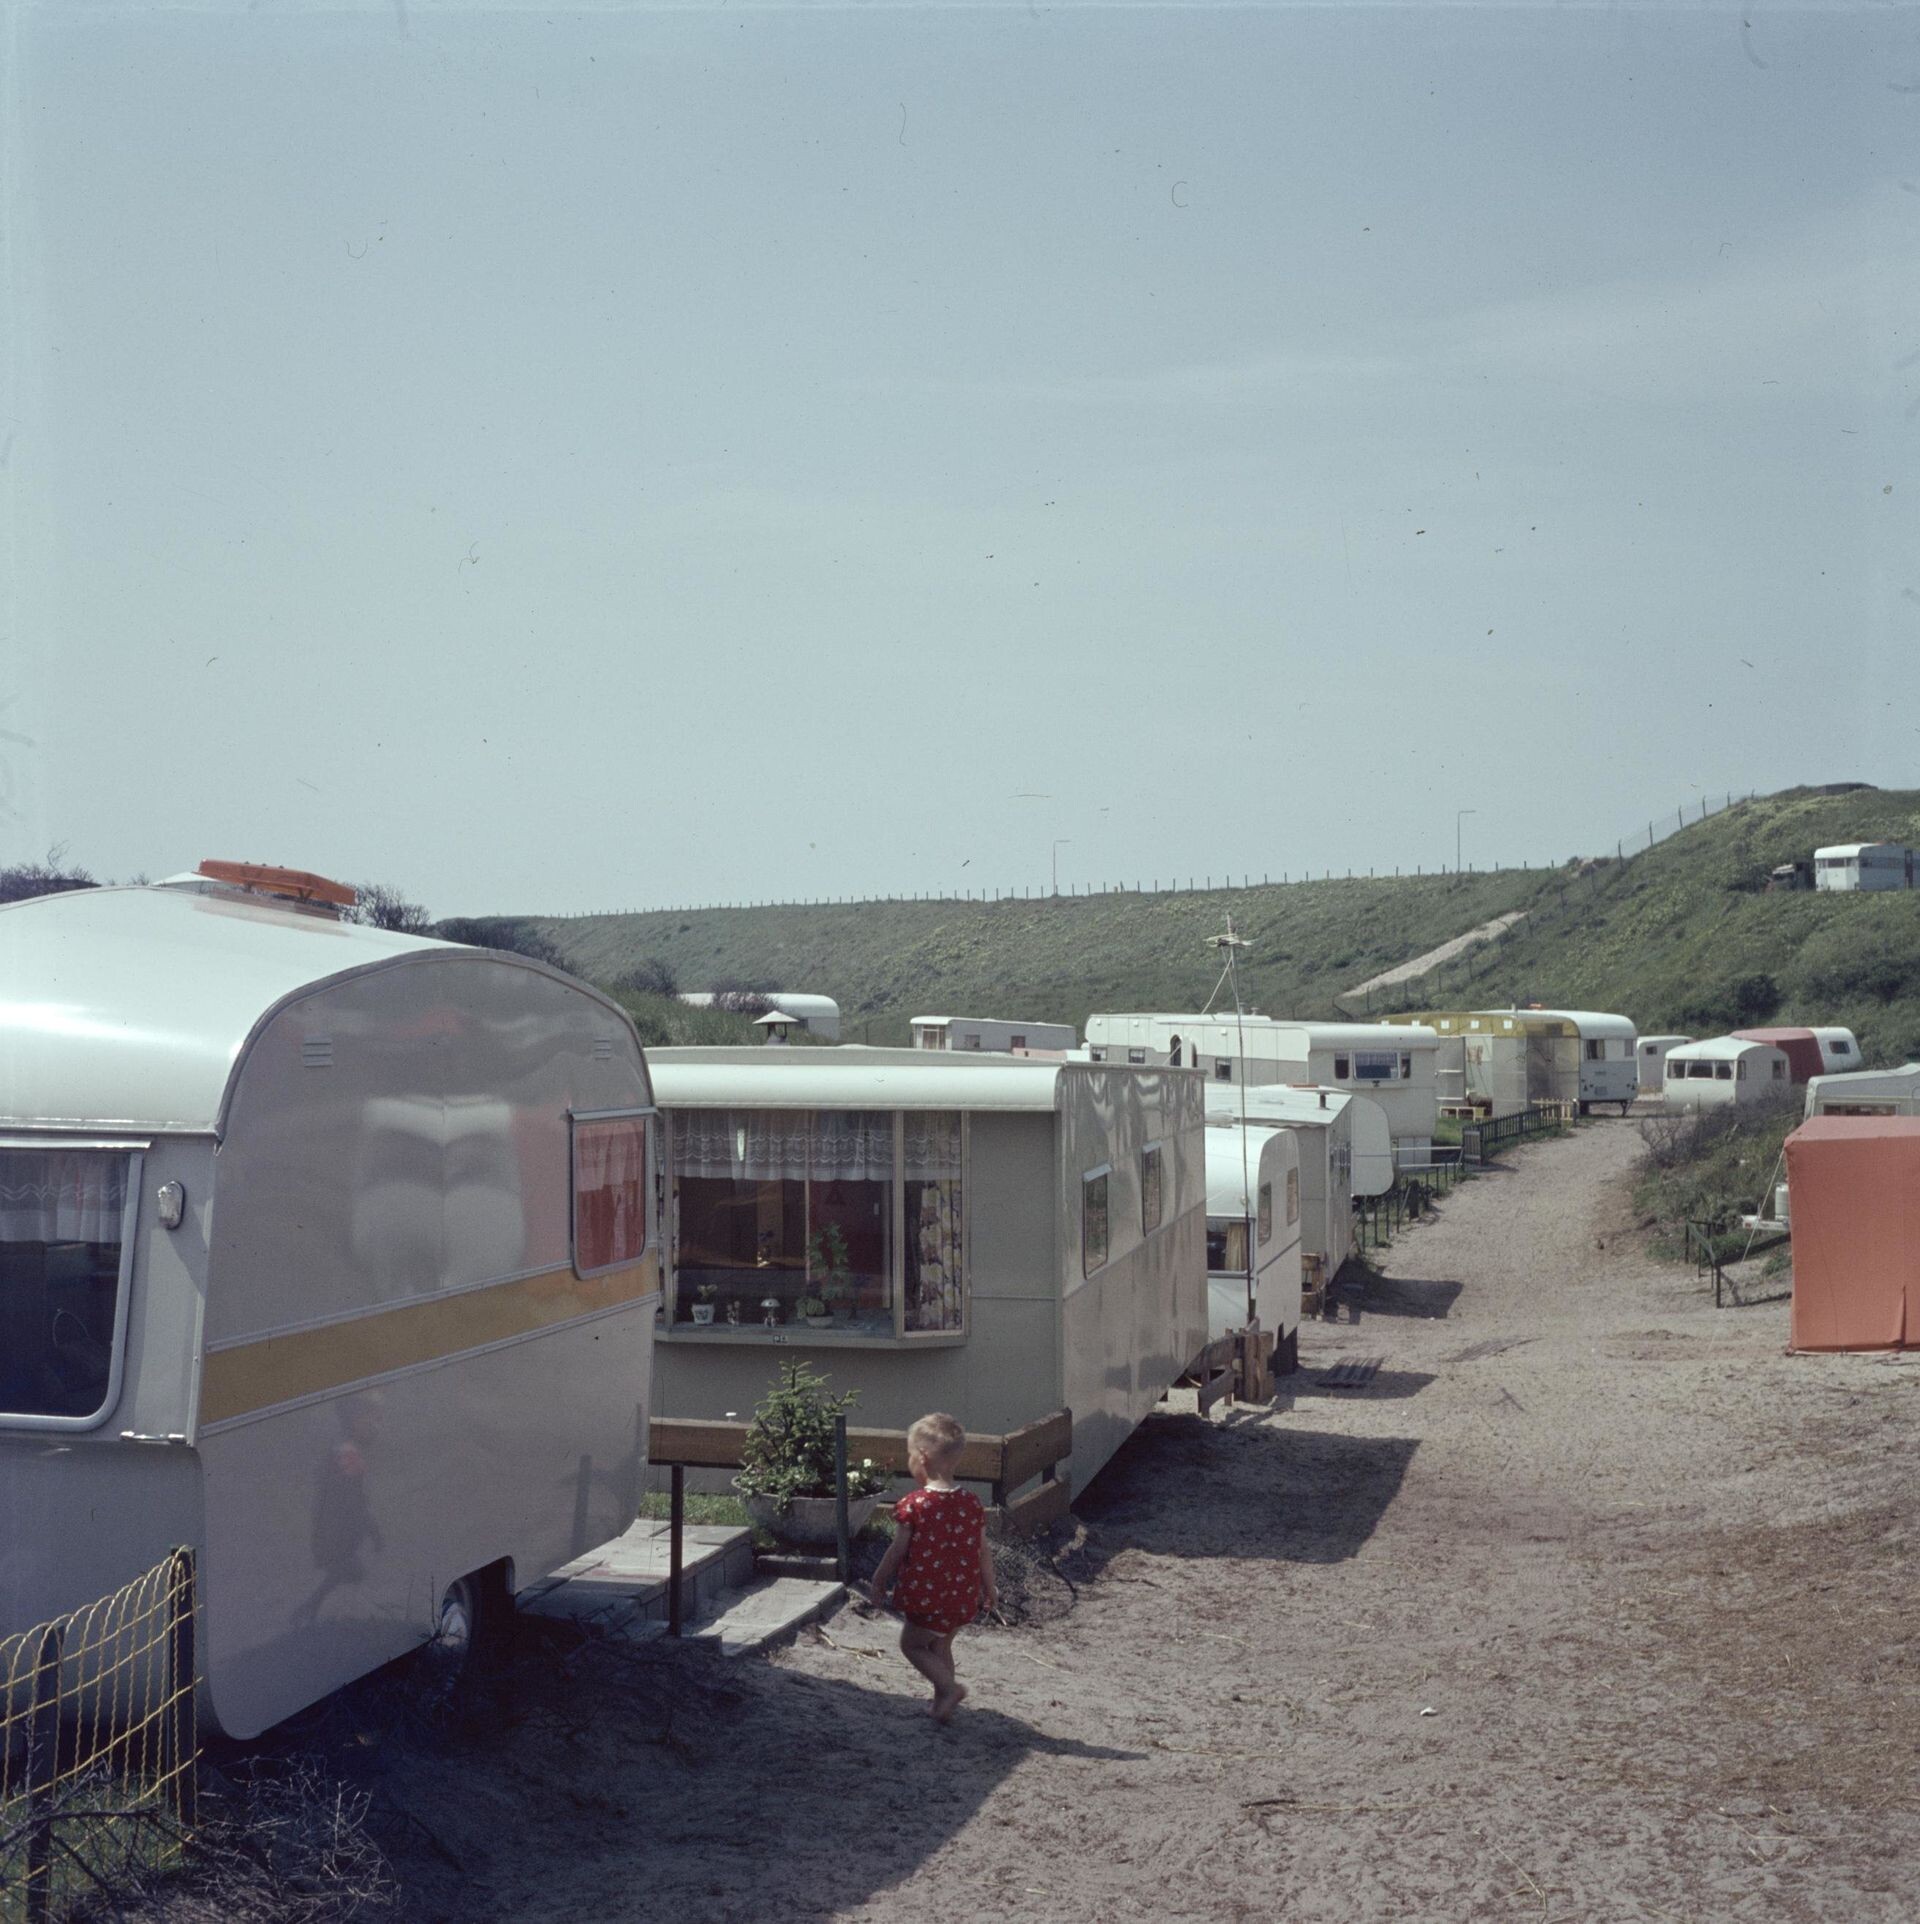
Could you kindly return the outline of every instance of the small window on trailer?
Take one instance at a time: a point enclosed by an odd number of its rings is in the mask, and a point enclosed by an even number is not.
[[[0,1425],[41,1430],[87,1430],[105,1421],[119,1401],[144,1144],[69,1144],[0,1148]]]
[[[1109,1244],[1108,1196],[1110,1165],[1084,1174],[1082,1181],[1082,1218],[1083,1276],[1090,1276],[1107,1263]]]
[[[1164,1165],[1162,1144],[1148,1144],[1141,1152],[1142,1235],[1150,1235],[1160,1227],[1164,1217],[1164,1194],[1163,1187]]]
[[[1009,1039],[1009,1049],[1024,1049],[1027,1045],[1027,1037],[1023,1034],[1012,1034]]]
[[[1785,1060],[1775,1059],[1771,1065],[1772,1080],[1779,1081],[1786,1079],[1787,1067]]]
[[[1265,1245],[1273,1239],[1273,1186],[1271,1182],[1260,1184],[1258,1198],[1258,1233],[1260,1244]]]
[[[1289,1226],[1299,1221],[1299,1173],[1296,1167],[1287,1171],[1287,1182],[1286,1221]]]
[[[1717,1080],[1733,1080],[1733,1065],[1726,1062],[1719,1062],[1712,1065],[1713,1077]]]
[[[1834,1040],[1828,1045],[1834,1055],[1839,1056],[1847,1055],[1853,1053],[1853,1045],[1844,1038]]]
[[[1223,1081],[1232,1081],[1233,1067],[1231,1058],[1222,1057],[1215,1060],[1215,1079]]]
[[[1584,1051],[1586,1059],[1594,1061],[1602,1060],[1604,1056],[1604,1044],[1602,1040],[1590,1039],[1584,1043]]]
[[[1127,1051],[1127,1061],[1129,1065],[1138,1066],[1144,1065],[1146,1061],[1146,1050],[1142,1047],[1130,1047]]]
[[[1747,1079],[1748,1067],[1747,1060],[1743,1057],[1736,1063],[1737,1079],[1742,1080]]]
[[[1333,1059],[1333,1074],[1336,1081],[1352,1080],[1351,1057],[1346,1054],[1336,1054]]]
[[[574,1115],[571,1119],[572,1209],[573,1268],[585,1278],[639,1260],[648,1242],[647,1147],[648,1111]]]

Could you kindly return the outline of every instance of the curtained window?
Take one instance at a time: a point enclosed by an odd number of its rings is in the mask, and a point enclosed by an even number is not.
[[[905,1263],[905,1328],[910,1331],[960,1331],[964,1325],[964,1291],[962,1123],[958,1113],[908,1114],[904,1119],[903,1149],[906,1240]]]
[[[856,1333],[894,1334],[894,1119],[891,1111],[676,1111],[673,1118],[676,1209],[676,1322],[691,1322],[696,1305],[711,1305],[717,1327],[779,1327],[803,1320]]]
[[[573,1127],[574,1262],[576,1273],[585,1276],[639,1260],[647,1242],[646,1120],[641,1117],[575,1119]]]
[[[131,1157],[110,1151],[0,1149],[0,1414],[82,1422],[103,1416],[111,1393],[120,1303],[122,1253]]]

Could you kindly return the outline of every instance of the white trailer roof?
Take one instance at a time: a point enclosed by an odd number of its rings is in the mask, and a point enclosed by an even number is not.
[[[1250,1125],[1281,1122],[1291,1126],[1329,1127],[1354,1098],[1349,1091],[1291,1084],[1234,1085],[1209,1080],[1204,1093],[1208,1123],[1239,1124],[1243,1109]]]
[[[1062,1074],[1090,1072],[1096,1066],[1000,1055],[849,1046],[781,1051],[751,1047],[659,1048],[647,1051],[655,1101],[661,1108],[794,1109],[873,1109],[1053,1112]]]
[[[216,1130],[231,1072],[252,1030],[275,1006],[304,989],[422,952],[498,957],[489,952],[337,921],[333,915],[190,878],[180,884],[92,889],[42,897],[0,908],[0,1120],[18,1125],[75,1124],[132,1129],[208,1131]]]
[[[821,1018],[838,1018],[842,1012],[836,1000],[825,995],[781,990],[753,991],[761,999],[797,1019],[808,1021]],[[678,993],[676,999],[689,1006],[711,1008],[719,991],[688,991]]]
[[[1631,1019],[1612,1013],[1570,1009],[1529,1008],[1492,1011],[1487,1013],[1505,1014],[1562,1020],[1573,1024],[1583,1039],[1634,1038],[1637,1032]]]
[[[1772,1044],[1729,1036],[1724,1036],[1685,1044],[1668,1052],[1666,1060],[1734,1060],[1760,1052],[1784,1056],[1784,1052]]]
[[[1437,1030],[1418,1024],[1352,1023],[1316,1023],[1275,1019],[1270,1026],[1295,1032],[1306,1038],[1311,1048],[1345,1047],[1407,1050],[1438,1046],[1440,1038]]]
[[[1694,1038],[1684,1035],[1642,1035],[1638,1037],[1639,1048],[1643,1053],[1658,1050],[1667,1050],[1691,1042]]]
[[[1209,1129],[1206,1139],[1207,1212],[1211,1216],[1237,1217],[1253,1214],[1255,1197],[1261,1179],[1262,1165],[1273,1145],[1278,1144],[1278,1169],[1298,1168],[1298,1146],[1294,1131],[1283,1128],[1251,1125],[1244,1130]]]
[[[1834,845],[1818,848],[1814,851],[1816,860],[1829,859],[1854,860],[1867,853],[1879,851],[1903,857],[1907,851],[1904,844],[1883,841],[1860,844]]]

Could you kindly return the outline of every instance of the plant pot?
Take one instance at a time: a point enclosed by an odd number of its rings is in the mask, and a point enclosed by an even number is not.
[[[692,1321],[697,1325],[707,1326],[713,1324],[715,1319],[715,1306],[711,1303],[697,1303],[692,1306]]]
[[[829,1314],[806,1316],[804,1319],[808,1326],[817,1329],[829,1329],[834,1327],[834,1318]]]
[[[747,1496],[742,1501],[751,1522],[787,1542],[811,1545],[832,1545],[836,1538],[836,1500],[831,1497],[797,1497],[784,1509],[765,1497]],[[863,1527],[879,1500],[873,1496],[848,1500],[848,1531],[850,1540]]]

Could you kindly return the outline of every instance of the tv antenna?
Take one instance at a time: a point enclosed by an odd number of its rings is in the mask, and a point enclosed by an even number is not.
[[[1247,1311],[1250,1326],[1256,1323],[1255,1280],[1259,1268],[1256,1241],[1258,1215],[1252,1205],[1253,1190],[1250,1169],[1249,1117],[1247,1103],[1247,1059],[1244,1040],[1244,1006],[1238,982],[1237,967],[1239,952],[1253,945],[1235,933],[1229,913],[1224,932],[1208,937],[1205,944],[1223,958],[1222,974],[1202,1013],[1209,1013],[1223,988],[1231,987],[1235,1008],[1238,1069],[1235,1079],[1239,1090],[1239,1129],[1243,1188],[1242,1205],[1247,1228]]]

